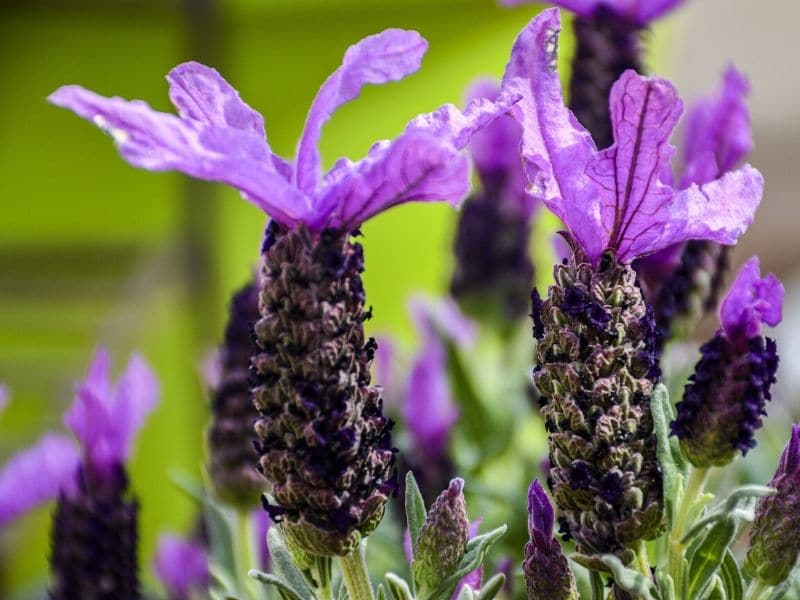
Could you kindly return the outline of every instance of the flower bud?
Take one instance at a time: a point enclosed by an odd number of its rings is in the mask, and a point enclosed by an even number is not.
[[[777,490],[774,495],[762,497],[759,501],[751,531],[750,543],[744,563],[744,570],[750,577],[758,579],[768,585],[778,585],[788,577],[800,554],[800,537],[796,534],[800,528],[800,425],[793,425],[791,436],[782,454],[778,468],[769,486]]]
[[[433,590],[455,569],[464,554],[469,535],[470,526],[463,491],[464,481],[456,477],[450,482],[449,487],[440,494],[434,502],[420,531],[415,549],[412,570],[415,580],[422,589]]]

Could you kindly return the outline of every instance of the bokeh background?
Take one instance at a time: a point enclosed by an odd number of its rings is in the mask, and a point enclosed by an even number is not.
[[[478,75],[500,76],[515,35],[542,5],[505,9],[488,0],[5,0],[0,5],[0,381],[10,387],[12,403],[0,422],[0,463],[12,451],[57,426],[96,344],[108,345],[120,368],[131,350],[140,349],[160,376],[162,400],[140,439],[132,468],[132,481],[141,499],[142,563],[147,574],[156,536],[163,528],[184,531],[192,525],[193,507],[169,480],[178,472],[199,479],[204,458],[203,435],[208,413],[200,366],[221,336],[227,298],[255,267],[265,216],[226,187],[190,181],[179,174],[153,174],[132,168],[119,158],[109,139],[78,118],[46,103],[46,96],[62,84],[79,83],[102,94],[144,99],[157,109],[170,111],[164,74],[177,63],[192,58],[218,68],[250,104],[265,115],[270,145],[280,154],[290,157],[315,90],[338,64],[348,44],[387,27],[416,28],[431,42],[422,70],[403,82],[365,90],[361,98],[340,110],[325,129],[321,148],[327,165],[340,156],[361,157],[374,140],[395,136],[409,118],[446,102],[462,103],[465,88]],[[793,279],[800,250],[798,231],[800,172],[796,165],[800,135],[800,86],[791,66],[800,46],[794,27],[800,12],[791,2],[775,0],[757,8],[745,0],[687,0],[686,5],[656,25],[647,40],[650,69],[673,79],[687,100],[713,88],[724,65],[733,60],[754,83],[751,99],[756,147],[750,161],[765,173],[768,189],[756,222],[735,253],[736,264],[754,253],[788,282],[787,318],[778,335],[783,348],[782,387],[752,464],[755,471],[770,463],[786,435],[788,418],[797,417],[795,384],[800,370],[800,283]],[[392,333],[408,346],[414,342],[406,310],[411,292],[445,293],[451,269],[450,249],[456,214],[446,206],[408,204],[372,220],[363,228],[367,265],[365,283],[374,314],[369,333]],[[0,533],[0,597],[36,595],[46,577],[47,535],[50,507],[45,507]],[[547,283],[551,220],[536,224],[538,276]],[[568,21],[560,53],[565,75],[571,50]]]

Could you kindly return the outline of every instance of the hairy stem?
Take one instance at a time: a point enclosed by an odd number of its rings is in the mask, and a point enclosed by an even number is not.
[[[640,540],[634,549],[636,553],[636,566],[639,572],[646,577],[651,578],[652,574],[650,568],[647,551],[644,541]]]
[[[361,550],[358,546],[348,554],[339,560],[343,578],[350,600],[374,600],[375,596],[368,575],[365,559]]]
[[[766,589],[769,587],[762,580],[755,578],[751,583],[746,592],[744,600],[758,600]]]
[[[681,541],[691,523],[687,523],[689,513],[702,493],[708,470],[707,468],[691,468],[688,479],[669,534],[668,549],[669,571],[675,583],[676,590],[682,590],[684,574],[683,561],[685,546]]]
[[[248,576],[248,572],[252,569],[259,567],[255,557],[250,514],[247,510],[236,510],[236,538],[234,542],[236,573],[238,584],[241,592],[247,598],[253,599],[256,597],[254,591],[253,582]]]

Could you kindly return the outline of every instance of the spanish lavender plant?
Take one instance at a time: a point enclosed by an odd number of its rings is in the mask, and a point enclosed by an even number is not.
[[[255,282],[250,282],[234,294],[230,302],[229,317],[219,355],[219,377],[212,392],[212,421],[207,434],[209,453],[208,472],[215,491],[221,500],[244,510],[257,506],[265,487],[264,479],[255,468],[258,458],[254,445],[256,438],[254,428],[258,413],[250,399],[250,360],[254,352],[253,335],[253,325],[260,317],[258,302],[258,288]]]
[[[671,425],[672,433],[678,437],[685,456],[696,468],[723,466],[732,461],[739,451],[745,454],[756,445],[753,434],[761,426],[767,400],[771,400],[770,387],[774,381],[778,362],[775,340],[761,336],[762,324],[774,326],[780,322],[784,292],[783,286],[773,274],[761,277],[758,257],[753,257],[743,265],[722,304],[720,311],[721,328],[701,349],[701,356],[687,385],[681,402],[676,405],[677,416]]]
[[[716,307],[729,264],[729,247],[705,240],[691,240],[665,249],[637,262],[636,268],[642,280],[648,301],[652,303],[663,343],[672,337],[681,337],[692,331],[699,319]],[[683,171],[678,187],[685,188],[692,184],[702,185],[734,169],[753,148],[749,112],[745,100],[750,86],[743,75],[732,66],[725,71],[721,87],[715,95],[695,102],[688,111],[682,147],[683,157]]]
[[[393,29],[366,38],[348,49],[341,66],[324,82],[311,106],[293,166],[273,154],[266,142],[263,120],[215,70],[196,63],[181,64],[169,73],[170,96],[180,116],[157,113],[141,102],[102,97],[76,86],[62,87],[49,100],[91,120],[113,136],[123,157],[134,165],[153,170],[177,169],[198,178],[229,183],[272,217],[262,247],[259,298],[260,318],[255,327],[257,349],[252,359],[252,398],[258,410],[259,468],[271,483],[275,504],[265,500],[265,509],[280,526],[294,555],[341,556],[344,578],[354,600],[370,596],[371,590],[357,545],[380,523],[387,499],[396,489],[389,420],[383,416],[379,388],[370,385],[369,367],[375,351],[375,341],[365,339],[363,323],[369,317],[361,277],[364,253],[350,237],[365,220],[395,205],[413,200],[458,202],[469,190],[468,162],[459,152],[474,132],[502,113],[517,99],[504,94],[495,102],[476,100],[462,113],[450,104],[413,120],[396,140],[375,143],[366,158],[356,163],[341,158],[323,177],[317,145],[323,126],[339,106],[357,97],[363,85],[395,81],[418,69],[428,44],[416,32]]]
[[[775,494],[763,497],[759,501],[750,536],[750,542],[744,564],[744,571],[754,580],[748,594],[748,598],[758,598],[760,591],[767,587],[777,585],[787,579],[800,554],[800,539],[797,535],[798,524],[797,520],[800,513],[800,425],[793,425],[790,438],[780,458],[779,466],[768,487],[775,489]]]
[[[469,145],[480,183],[480,189],[469,196],[461,210],[454,241],[455,266],[450,285],[451,292],[465,311],[479,319],[495,318],[502,326],[517,321],[527,313],[529,291],[532,284],[534,270],[528,249],[534,201],[525,191],[527,182],[519,156],[520,126],[511,116],[505,114],[475,135]],[[470,89],[470,98],[484,98],[494,101],[500,96],[500,87],[488,80],[480,80]]]
[[[549,479],[565,536],[574,538],[586,563],[597,565],[591,556],[614,552],[625,564],[634,560],[643,540],[654,538],[664,530],[661,480],[649,403],[659,371],[655,355],[655,328],[652,313],[640,293],[630,261],[687,239],[706,239],[732,245],[752,220],[763,186],[762,176],[749,165],[704,185],[677,190],[660,179],[674,151],[668,141],[683,108],[672,85],[661,78],[645,78],[627,70],[612,88],[610,102],[615,144],[598,152],[590,136],[564,105],[555,64],[560,17],[555,9],[542,12],[517,38],[503,83],[505,90],[521,93],[523,98],[511,111],[523,126],[522,153],[531,182],[531,191],[565,223],[574,254],[568,263],[554,267],[555,282],[543,302],[535,292],[533,313],[538,361],[535,381],[542,395],[542,412],[549,434],[551,469]]]
[[[555,600],[580,600],[573,575],[559,543],[553,534],[554,514],[549,498],[538,480],[534,480],[529,488],[528,497],[528,523],[529,541],[525,547],[523,570],[529,599],[544,598]]]
[[[55,599],[89,598],[126,600],[139,598],[137,543],[137,503],[130,496],[124,464],[129,456],[134,438],[156,401],[157,385],[152,373],[141,358],[134,355],[114,388],[111,384],[109,358],[102,348],[95,353],[84,382],[78,387],[74,403],[65,415],[64,422],[78,440],[79,446],[61,434],[46,434],[34,447],[21,452],[9,461],[0,473],[0,524],[56,496],[58,500],[53,522],[51,557],[51,597]]]

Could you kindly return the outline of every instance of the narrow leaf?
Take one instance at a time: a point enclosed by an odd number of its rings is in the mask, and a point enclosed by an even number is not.
[[[415,552],[419,533],[426,519],[427,514],[423,498],[412,472],[409,470],[406,476],[405,507],[407,520],[407,525],[411,539],[413,552]]]
[[[633,570],[626,568],[616,556],[608,554],[602,556],[600,560],[611,570],[615,582],[621,589],[645,600],[660,600],[652,580]]]
[[[388,572],[385,574],[386,584],[391,595],[394,600],[413,600],[413,596],[407,582],[402,578],[392,572]]]
[[[378,584],[377,589],[376,596],[376,600],[386,600],[386,596],[385,591],[383,584]]]
[[[506,578],[503,573],[497,573],[487,581],[479,591],[477,595],[479,600],[493,600],[501,590],[505,584]]]
[[[725,588],[728,600],[743,600],[744,596],[744,588],[743,579],[738,565],[730,549],[728,549],[719,570],[719,575]]]
[[[248,572],[248,576],[259,581],[259,582],[277,587],[280,591],[292,600],[302,600],[301,596],[297,594],[293,588],[283,578],[267,573],[252,569]]]
[[[701,598],[725,558],[729,547],[736,537],[737,523],[735,519],[729,516],[715,523],[709,530],[697,547],[692,556],[689,569],[689,598]]]
[[[663,495],[668,526],[671,527],[675,516],[675,501],[677,497],[677,483],[678,469],[675,463],[673,452],[670,442],[670,435],[669,422],[672,418],[672,410],[669,400],[666,386],[659,384],[654,390],[651,403],[651,410],[657,441],[657,458],[662,471]]]
[[[302,600],[314,600],[314,594],[308,586],[305,578],[299,569],[295,566],[290,553],[286,545],[279,527],[270,527],[267,536],[268,547],[270,552],[270,557],[275,570]]]

